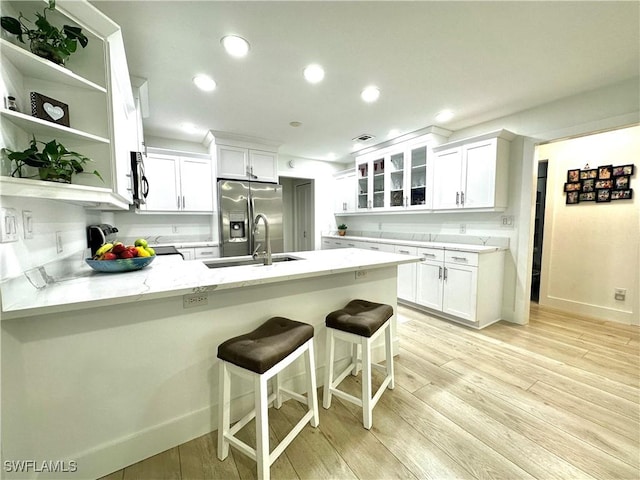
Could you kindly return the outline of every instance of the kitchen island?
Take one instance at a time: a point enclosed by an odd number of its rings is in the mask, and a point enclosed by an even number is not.
[[[210,269],[201,262],[181,260],[175,256],[159,257],[144,270],[119,274],[100,274],[84,268],[78,277],[7,298],[3,288],[2,346],[2,436],[4,460],[64,460],[78,462],[73,478],[97,478],[216,429],[217,377],[217,346],[225,340],[253,329],[276,314],[314,325],[318,376],[321,381],[324,367],[324,317],[356,297],[390,304],[396,309],[397,265],[418,261],[418,257],[351,249],[298,252],[290,255],[300,260],[273,263],[269,266],[253,265]],[[252,385],[244,384],[233,392],[233,416],[251,408]],[[284,380],[301,389],[303,365],[294,364]]]

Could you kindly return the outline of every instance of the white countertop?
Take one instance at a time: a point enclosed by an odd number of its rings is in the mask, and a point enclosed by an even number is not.
[[[42,289],[38,289],[23,281],[19,295],[13,294],[10,299],[3,296],[3,320],[50,313],[105,306],[184,294],[244,287],[374,268],[379,268],[420,261],[419,257],[349,248],[290,253],[286,255],[302,259],[297,261],[276,262],[269,266],[252,265],[210,269],[201,260],[185,261],[178,256],[158,256],[151,265],[141,270],[122,273],[105,273],[95,272],[87,264],[78,276],[51,284]]]
[[[323,235],[322,237],[342,240],[357,241],[385,244],[401,245],[457,251],[461,251],[475,253],[484,253],[493,252],[506,249],[505,247],[493,246],[487,246],[471,244],[436,242],[426,242],[396,239],[378,238],[370,237],[330,235]]]

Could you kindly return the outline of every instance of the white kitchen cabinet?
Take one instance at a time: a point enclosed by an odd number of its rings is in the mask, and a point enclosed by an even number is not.
[[[482,328],[501,319],[504,255],[504,250],[480,254],[476,253],[423,248],[418,248],[418,254],[423,260],[417,265],[416,286],[416,304],[440,313],[448,318]]]
[[[502,131],[471,141],[467,140],[444,145],[434,149],[433,166],[433,190],[432,209],[437,210],[480,209],[501,210],[507,208],[508,180],[508,164],[510,141],[514,136],[510,132]]]
[[[357,193],[357,210],[362,211],[370,211],[381,210],[385,208],[385,160],[384,155],[377,153],[359,157],[356,162],[356,173],[357,183],[356,187]]]
[[[131,146],[126,124],[134,109],[126,62],[123,63],[124,48],[119,27],[86,2],[70,2],[56,6],[56,11],[49,14],[53,23],[80,26],[88,39],[87,47],[71,55],[64,67],[32,54],[27,45],[19,43],[12,35],[4,35],[0,42],[2,53],[2,96],[13,95],[17,102],[18,111],[0,108],[3,134],[0,140],[0,146],[20,151],[26,148],[33,135],[40,141],[47,142],[55,139],[70,150],[77,151],[94,160],[84,168],[88,172],[99,171],[104,181],[91,174],[77,174],[72,177],[73,185],[64,185],[36,180],[8,179],[13,169],[8,164],[2,167],[2,195],[33,196],[90,204],[94,207],[126,209],[131,200],[130,179],[127,175],[130,170],[125,161],[125,150]],[[69,126],[31,116],[30,92],[36,92],[67,104],[69,113]],[[35,18],[35,12],[41,13],[44,4],[4,1],[3,14],[17,17],[21,10],[27,18]],[[31,168],[24,174],[31,177],[38,172]]]
[[[213,180],[211,168],[211,163],[208,159],[155,153],[149,152],[145,161],[145,174],[149,182],[149,193],[146,199],[146,203],[141,206],[140,211],[145,212],[182,212],[205,213],[213,212]]]
[[[416,264],[414,263],[398,265],[398,272],[397,276],[398,288],[398,299],[415,302],[416,298]],[[417,256],[417,248],[408,246],[396,245],[393,249],[396,254]]]
[[[217,178],[245,180],[277,183],[278,179],[277,152],[273,152],[227,145],[217,145],[216,149],[217,155]]]
[[[334,183],[334,187],[333,191],[335,196],[334,209],[334,213],[347,213],[355,211],[355,204],[356,198],[355,194],[356,182],[356,175],[355,171],[348,171],[335,176]]]
[[[194,259],[199,260],[205,260],[212,259],[221,257],[220,256],[219,246],[208,246],[206,247],[194,247]]]

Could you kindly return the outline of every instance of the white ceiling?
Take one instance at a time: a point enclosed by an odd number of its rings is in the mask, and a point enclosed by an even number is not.
[[[366,146],[384,141],[392,127],[406,133],[431,125],[457,130],[579,93],[638,76],[640,69],[640,2],[434,2],[341,2],[147,1],[90,1],[122,28],[131,75],[148,79],[150,114],[144,121],[145,134],[200,143],[209,129],[279,141],[281,154],[324,160],[331,151],[344,161],[354,148],[351,139],[366,132],[375,136]],[[250,54],[241,60],[227,56],[219,41],[226,34],[238,34],[251,42]],[[323,83],[312,85],[303,80],[302,69],[311,62],[323,65],[326,73]],[[208,73],[219,85],[213,93],[197,91],[191,78],[198,73]],[[382,92],[378,102],[366,105],[358,95],[368,84],[376,84]],[[446,123],[436,123],[434,116],[444,108],[452,109],[457,117]],[[182,132],[181,123],[192,122],[202,130],[197,135]],[[297,129],[288,124],[293,121],[303,122]]]

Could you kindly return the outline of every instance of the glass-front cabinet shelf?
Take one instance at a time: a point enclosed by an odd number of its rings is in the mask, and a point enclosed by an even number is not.
[[[430,149],[427,141],[422,139],[400,145],[396,145],[375,151],[356,158],[358,185],[358,210],[364,211],[381,210],[393,211],[400,210],[422,210],[431,208],[431,186],[429,185]]]

